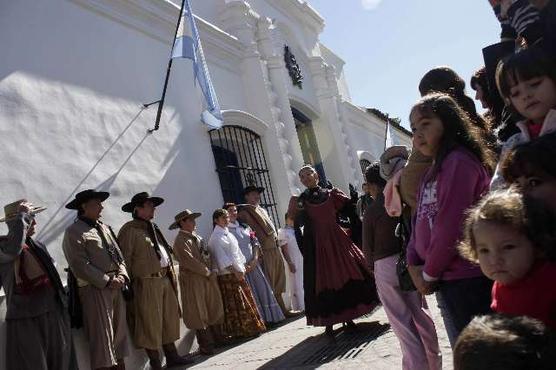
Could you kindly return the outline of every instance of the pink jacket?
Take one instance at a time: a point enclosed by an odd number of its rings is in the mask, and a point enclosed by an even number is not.
[[[433,168],[429,169],[425,175],[421,184],[418,201],[417,212],[414,218],[412,234],[407,250],[407,257],[409,265],[424,265],[423,271],[425,276],[442,280],[453,280],[481,276],[481,272],[478,266],[470,263],[459,256],[457,249],[457,244],[462,235],[462,228],[465,217],[464,213],[470,206],[474,205],[489,188],[490,177],[484,167],[476,157],[467,150],[461,147],[456,147],[444,160],[439,172],[433,180],[429,179]]]

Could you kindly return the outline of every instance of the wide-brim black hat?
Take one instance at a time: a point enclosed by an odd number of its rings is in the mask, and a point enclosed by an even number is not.
[[[250,186],[245,187],[243,191],[243,195],[245,195],[251,192],[256,192],[261,193],[265,191],[265,188],[263,187],[257,187],[252,185],[248,185]]]
[[[101,191],[96,191],[93,189],[87,189],[76,194],[74,199],[72,201],[65,205],[65,208],[74,210],[78,210],[80,205],[92,199],[98,199],[101,201],[105,201],[110,195],[110,193]]]
[[[163,203],[165,199],[158,197],[152,197],[146,192],[143,192],[136,194],[132,197],[131,201],[127,203],[122,206],[122,211],[131,213],[136,206],[141,206],[147,201],[151,201],[155,207],[156,207]]]

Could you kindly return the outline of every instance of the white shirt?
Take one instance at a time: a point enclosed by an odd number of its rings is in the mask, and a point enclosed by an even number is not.
[[[235,271],[245,272],[245,266],[246,260],[240,250],[238,242],[234,235],[229,232],[228,228],[223,228],[220,226],[216,225],[208,242],[208,248],[211,254],[212,260],[219,270],[219,274],[222,275],[232,273],[227,269],[232,265]]]
[[[160,249],[160,262],[161,268],[165,268],[169,266],[170,264],[170,259],[166,250],[162,245],[158,245],[160,246],[159,251]]]

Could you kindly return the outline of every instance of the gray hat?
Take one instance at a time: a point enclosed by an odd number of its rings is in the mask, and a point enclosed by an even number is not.
[[[380,173],[381,177],[388,181],[396,172],[404,167],[406,163],[409,156],[409,151],[407,147],[399,145],[390,147],[381,155],[380,160]]]
[[[11,219],[17,215],[19,211],[19,206],[27,202],[29,210],[29,214],[35,215],[47,209],[46,207],[41,206],[37,206],[29,202],[25,199],[21,199],[4,206],[4,210],[5,216],[0,218],[0,222],[5,222]]]
[[[195,219],[201,216],[201,213],[197,212],[193,212],[189,209],[185,209],[185,210],[179,213],[175,216],[175,222],[173,223],[169,226],[169,230],[171,230],[179,228],[179,222],[185,219],[190,218],[191,218]]]

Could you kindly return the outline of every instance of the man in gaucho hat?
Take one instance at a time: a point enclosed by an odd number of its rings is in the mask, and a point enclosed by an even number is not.
[[[35,206],[23,198],[4,207],[5,216],[1,218],[0,222],[7,222],[8,234],[0,237],[0,282],[6,294],[6,369],[40,370],[57,369],[65,370],[77,368],[73,354],[71,331],[67,307],[67,298],[59,275],[48,251],[44,245],[32,238],[36,228],[35,215],[45,210],[45,207]]]
[[[286,317],[295,316],[286,309],[282,296],[285,291],[286,279],[286,274],[281,252],[278,243],[276,227],[265,209],[260,206],[261,194],[266,189],[250,185],[244,188],[243,194],[247,203],[239,206],[238,215],[238,219],[242,222],[248,224],[255,233],[260,243],[262,251],[262,267],[268,279],[276,299]]]
[[[191,364],[190,359],[178,355],[174,342],[180,338],[180,312],[176,274],[173,267],[172,250],[159,228],[153,221],[156,207],[164,202],[163,198],[150,196],[146,191],[133,195],[131,201],[122,206],[122,210],[132,214],[133,219],[122,226],[118,235],[118,239],[128,267],[134,292],[134,298],[128,305],[128,322],[134,343],[139,348],[144,348],[148,356],[152,369],[162,369],[162,362],[159,351],[162,346],[166,359],[167,367]]]
[[[64,236],[63,249],[71,271],[76,278],[82,310],[85,333],[89,342],[91,369],[125,369],[124,357],[128,355],[129,349],[128,339],[126,331],[125,306],[122,289],[129,280],[128,273],[114,234],[109,226],[100,221],[101,213],[104,208],[102,204],[109,196],[109,192],[102,192],[89,189],[77,193],[72,201],[65,206],[68,209],[77,211],[77,217],[74,223],[67,228]]]
[[[211,255],[205,242],[196,232],[196,219],[201,216],[201,213],[191,211],[187,209],[175,215],[175,222],[169,226],[169,230],[179,229],[174,242],[173,249],[179,264],[180,272],[179,277],[184,324],[190,329],[196,330],[196,334],[200,353],[204,355],[213,355],[214,339],[210,328],[221,323],[224,317],[224,310],[222,298],[217,279],[217,267],[212,265]]]

